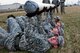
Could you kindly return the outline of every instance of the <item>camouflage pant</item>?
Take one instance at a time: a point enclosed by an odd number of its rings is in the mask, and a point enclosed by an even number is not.
[[[53,8],[53,13],[55,13],[55,9],[58,14],[58,11],[59,13],[58,8],[57,6],[54,10]]]
[[[47,40],[47,36],[45,34],[45,36],[42,34],[40,34],[36,31],[38,31],[35,25],[32,25],[35,23],[33,19],[32,23],[31,21],[24,18],[25,19],[21,18],[15,18],[15,19],[11,17],[7,19],[8,28],[8,32],[7,32],[1,28],[0,29],[0,39],[1,37],[0,41],[0,45],[2,45],[9,49],[10,50],[19,50],[17,49],[21,50],[25,50],[30,51],[34,53],[43,53],[47,51],[50,47],[50,45]],[[25,30],[24,31],[20,30],[24,27],[21,28],[20,26],[24,26],[23,23],[25,24]],[[24,21],[25,22],[22,21],[23,19]]]
[[[63,1],[61,4],[60,2],[60,7],[62,15],[64,12],[65,14],[65,10],[64,6],[65,8],[64,3]]]
[[[32,17],[30,18],[26,17],[22,16],[24,17],[17,17],[15,18],[11,17],[7,19],[8,28],[8,32],[7,33],[4,29],[0,28],[0,45],[2,45],[9,49],[10,50],[19,50],[17,49],[21,50],[25,50],[30,51],[34,53],[45,53],[49,48],[50,50],[50,46],[51,46],[49,42],[47,41],[48,37],[48,35],[44,33],[43,32],[43,27],[39,27],[41,30],[39,31],[43,33],[39,33],[38,31],[40,30],[37,28],[38,26],[36,26],[37,24],[36,20],[37,22],[37,18],[35,15],[32,19]],[[61,40],[64,38],[60,37],[59,38],[60,42],[59,42],[61,45]],[[38,25],[40,26],[39,23]],[[22,30],[23,28],[23,32]]]

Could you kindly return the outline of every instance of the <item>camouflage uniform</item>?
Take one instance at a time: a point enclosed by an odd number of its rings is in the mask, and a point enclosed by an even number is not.
[[[19,25],[13,17],[9,17],[7,20],[8,31],[7,33],[4,29],[0,28],[0,37],[2,37],[0,40],[0,45],[2,45],[10,50],[16,50],[15,45],[16,40],[15,42],[16,37],[20,36],[19,32],[20,33],[22,33],[21,29]]]
[[[49,5],[50,1],[51,0],[45,0],[41,1],[44,3],[48,3]]]
[[[62,46],[60,47],[64,46],[64,37],[63,36],[59,36],[58,38],[59,46]]]
[[[49,12],[44,12],[44,15],[48,16],[46,15],[50,14],[51,19],[53,19],[53,14],[51,9]],[[43,0],[43,4],[44,3],[50,4],[50,0]]]
[[[39,31],[40,29],[38,29],[38,27],[40,28],[39,26],[41,25],[38,26],[36,25],[37,23],[36,23],[37,22],[37,17],[36,16],[32,17],[29,19],[29,22],[26,24],[26,27],[24,32],[24,35],[22,35],[21,39],[20,39],[20,43],[19,46],[21,50],[27,50],[33,52],[33,53],[43,53],[46,52],[50,48],[50,44],[48,43],[48,41],[47,41],[47,36],[42,33],[39,33]],[[45,45],[47,45],[47,47]],[[27,46],[25,47],[25,46]],[[32,22],[31,22],[32,21]],[[35,23],[36,23],[36,24]],[[40,32],[41,32],[41,31]]]
[[[8,31],[10,33],[15,34],[21,32],[22,32],[20,26],[17,22],[13,17],[11,17],[7,19]]]
[[[61,14],[65,13],[65,8],[64,10],[65,5],[64,7],[65,3],[64,5],[65,1],[66,0],[60,0],[60,2]]]
[[[59,1],[57,0],[52,0],[52,4],[55,4],[56,6],[59,5]],[[55,9],[56,10],[58,14],[58,8],[57,6],[54,10],[53,8],[53,13],[55,13]]]
[[[19,36],[21,35],[18,33],[22,33],[22,31],[19,24],[17,22],[13,17],[9,17],[7,20],[8,28],[8,33],[10,33],[9,37],[8,35],[4,43],[4,46],[8,48],[10,50],[16,50],[15,45],[15,39],[18,35]]]
[[[14,17],[16,18],[10,17],[7,19],[8,30],[8,34],[5,30],[1,29],[0,30],[0,38],[2,37],[4,38],[0,39],[0,41],[1,45],[3,45],[7,48],[12,51],[13,50],[24,50],[29,51],[33,53],[44,53],[49,49],[50,49],[51,46],[47,39],[48,39],[48,36],[45,32],[43,28],[43,26],[41,22],[42,22],[40,18],[42,17],[40,15],[36,15],[33,17],[29,17],[25,16],[24,18],[24,16],[20,17]],[[47,23],[44,27],[44,28],[50,30],[51,26],[51,24],[52,23],[48,22],[50,20],[47,20],[48,25]],[[28,5],[24,8],[29,7],[33,8],[31,10],[31,13],[34,7],[28,6]],[[51,17],[49,16],[48,17],[51,21]],[[28,10],[30,11],[29,8]],[[29,11],[28,13],[30,13]],[[25,10],[26,12],[26,9]],[[9,35],[6,35],[7,34]]]
[[[42,31],[43,29],[43,27],[40,28],[40,27],[39,28],[41,29],[40,33],[41,32],[40,34],[39,31],[37,24],[38,24],[38,20],[36,19],[39,18],[35,16],[30,18],[28,17],[20,16],[22,17],[17,18],[16,16],[17,20],[15,19],[11,17],[7,19],[7,23],[9,28],[10,27],[9,29],[9,33],[6,32],[6,31],[1,28],[0,29],[0,37],[4,37],[1,39],[0,40],[0,45],[3,45],[7,48],[12,51],[13,50],[24,50],[29,51],[35,53],[45,53],[49,48],[50,50],[51,45],[50,44],[47,40],[49,38],[53,36],[52,34],[52,36],[48,36],[47,34]],[[46,26],[45,23],[41,26],[44,26],[44,29],[51,30],[49,29],[54,28],[49,24],[51,23],[47,23],[49,21],[46,21],[47,24]],[[24,32],[23,30],[22,32],[20,25],[24,26],[24,25],[21,24],[24,23],[19,21],[20,22],[16,21],[20,19],[21,19],[21,21],[24,21],[25,26]],[[63,37],[61,36],[59,36],[59,44],[62,45],[64,45],[61,43],[63,43],[62,39],[63,41]],[[40,24],[39,26],[42,24],[41,23],[41,21]]]
[[[45,3],[50,4],[50,0],[43,0],[42,3]],[[44,15],[48,15],[49,12],[44,12]]]
[[[64,44],[64,24],[60,21],[60,17],[58,16],[56,17],[55,18],[55,19],[59,19],[59,22],[61,26],[59,26],[57,27],[59,32],[58,43],[59,41],[59,46],[63,46]],[[56,22],[55,25],[57,24]]]
[[[4,42],[5,40],[10,34],[5,31],[5,30],[0,27],[0,45],[3,46],[4,46]]]
[[[20,27],[23,32],[25,28],[25,21],[22,19],[25,17],[21,16],[19,17],[17,17],[15,18]]]
[[[15,18],[11,17],[7,19],[7,23],[9,28],[8,29],[9,34],[4,30],[1,28],[0,29],[0,38],[2,37],[4,38],[0,39],[0,46],[1,45],[5,46],[7,48],[12,51],[15,50],[25,50],[35,53],[43,53],[47,51],[50,47],[51,46],[47,40],[47,35],[42,33],[37,32],[39,31],[37,28],[37,17],[35,16],[30,18],[29,17],[25,17],[28,19],[26,19],[23,17],[18,17],[20,18],[16,17],[18,19],[13,19]],[[23,21],[23,19],[25,23],[23,24],[25,24],[25,27],[24,31],[22,31],[20,25],[24,26],[24,25],[21,24],[24,23],[20,21]]]

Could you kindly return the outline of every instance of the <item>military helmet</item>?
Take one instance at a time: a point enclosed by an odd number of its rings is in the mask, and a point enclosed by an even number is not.
[[[37,3],[36,3],[32,1],[27,1],[24,6],[24,11],[25,9],[26,13],[31,13],[35,12],[38,8],[38,7]]]
[[[56,19],[60,20],[60,18],[61,17],[57,16],[53,18]]]

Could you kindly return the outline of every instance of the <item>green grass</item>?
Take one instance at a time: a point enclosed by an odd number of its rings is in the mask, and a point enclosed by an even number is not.
[[[65,44],[64,47],[56,49],[53,48],[53,49],[49,50],[47,53],[80,53],[80,7],[74,6],[74,7],[66,7],[65,11],[66,10],[66,14],[64,14],[62,15],[59,13],[59,14],[55,14],[55,15],[59,15],[61,17],[61,19],[64,23],[65,24],[64,30],[65,30],[65,35],[64,35],[64,38],[65,38]],[[5,14],[0,14],[0,21],[5,21],[7,16],[10,14],[12,14],[15,15],[16,17],[17,15],[20,16],[20,15],[25,15],[25,12],[22,11],[22,12],[15,12],[15,13],[5,13]],[[2,49],[0,50],[0,53],[8,53],[8,50],[5,49]],[[0,26],[6,29],[6,26],[5,23],[0,23]],[[25,51],[18,51],[14,53],[26,53]],[[29,53],[27,52],[27,53]]]

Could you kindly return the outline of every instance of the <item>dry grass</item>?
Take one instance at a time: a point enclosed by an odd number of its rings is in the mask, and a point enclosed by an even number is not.
[[[64,22],[65,26],[65,34],[64,39],[65,37],[65,43],[64,47],[56,49],[52,49],[46,53],[80,53],[80,7],[76,6],[73,7],[66,7],[66,14],[61,15],[62,14],[56,14],[54,15],[59,15],[61,18],[62,16],[62,21]],[[16,12],[8,13],[0,14],[0,21],[6,21],[6,17],[10,14],[12,14],[16,16],[25,15],[25,12],[21,11],[22,12]],[[8,51],[4,49],[2,49],[1,51],[0,49],[0,53],[8,53]],[[4,29],[6,27],[5,23],[0,23],[0,27],[1,25]],[[27,53],[25,52],[17,51],[19,52],[14,52],[17,53]]]

